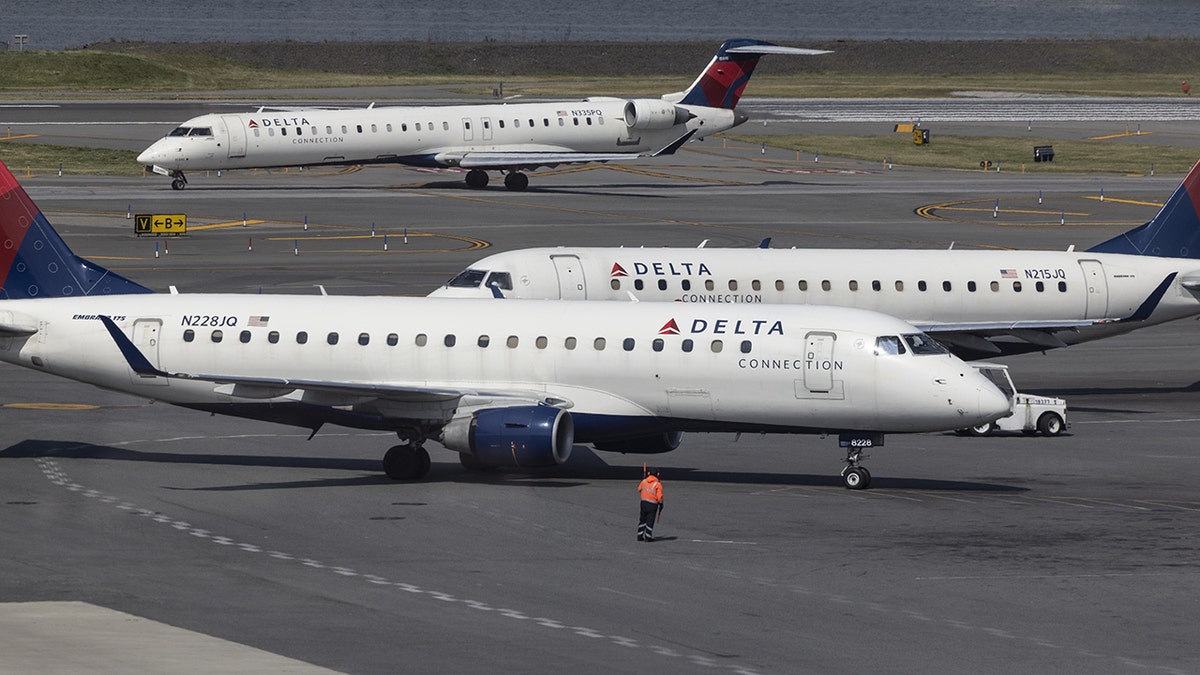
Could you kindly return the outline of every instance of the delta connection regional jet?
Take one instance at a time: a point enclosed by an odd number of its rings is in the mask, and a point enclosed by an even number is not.
[[[847,451],[843,480],[847,488],[866,488],[871,476],[859,463],[863,449],[880,443],[883,433],[960,429],[990,422],[1008,413],[1009,400],[982,375],[909,324],[884,314],[838,307],[538,301],[516,302],[459,299],[241,294],[158,294],[73,254],[5,166],[0,168],[0,361],[139,396],[204,411],[300,426],[316,433],[326,424],[396,432],[402,442],[386,452],[382,468],[393,479],[424,477],[431,462],[423,443],[431,439],[458,453],[464,466],[550,466],[566,461],[575,442],[624,453],[658,453],[675,449],[685,431],[838,434]]]
[[[702,306],[771,303],[848,306],[890,313],[915,324],[963,358],[984,358],[1064,347],[1200,314],[1200,166],[1198,162],[1153,220],[1085,251],[1031,251],[796,249],[535,248],[493,254],[473,264],[430,296],[611,300],[658,300]]]
[[[724,42],[703,72],[687,90],[658,98],[636,99],[593,97],[577,101],[410,107],[370,107],[363,109],[261,109],[256,113],[203,115],[186,121],[140,154],[137,161],[157,173],[171,177],[174,190],[185,189],[188,171],[332,165],[385,164],[467,169],[466,184],[474,189],[487,186],[489,169],[503,172],[508,190],[524,190],[528,184],[527,171],[561,164],[620,161],[672,154],[686,142],[731,129],[748,119],[734,108],[762,54],[823,54],[827,51],[784,47],[757,40],[735,39]]]

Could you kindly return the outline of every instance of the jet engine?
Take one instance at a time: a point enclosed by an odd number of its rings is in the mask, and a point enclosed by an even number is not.
[[[443,428],[441,442],[446,448],[470,455],[483,465],[525,467],[561,465],[570,455],[574,440],[574,426],[572,418],[566,410],[546,405],[514,406],[478,409],[470,414],[454,418]]]
[[[674,451],[680,444],[684,433],[676,431],[659,433],[618,441],[608,441],[593,443],[594,447],[598,450],[631,454],[659,454]]]
[[[632,129],[666,129],[683,124],[696,116],[686,109],[668,102],[656,99],[635,99],[627,102],[624,111],[624,116],[627,126]]]

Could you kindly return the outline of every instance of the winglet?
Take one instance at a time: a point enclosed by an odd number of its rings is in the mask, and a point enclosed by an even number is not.
[[[1191,170],[1162,208],[1151,221],[1091,248],[1088,252],[1126,254],[1178,258],[1200,259],[1200,161]]]
[[[766,238],[762,239],[757,248],[764,249],[769,249],[772,238],[767,236]]]
[[[170,377],[169,374],[153,366],[150,362],[109,316],[100,315],[99,319],[108,331],[129,365],[138,375]]]
[[[650,155],[650,157],[656,157],[673,154],[694,135],[698,132],[698,128],[696,129],[691,129],[673,142],[656,152]]]

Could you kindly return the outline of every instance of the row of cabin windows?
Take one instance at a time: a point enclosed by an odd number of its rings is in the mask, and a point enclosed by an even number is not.
[[[574,126],[580,126],[582,118],[586,126],[593,126],[593,117],[572,117]],[[334,135],[334,126],[326,125],[324,129],[325,135]],[[294,130],[295,135],[302,136],[306,133],[303,127],[296,126]],[[319,128],[312,125],[307,133],[314,136],[319,134]],[[523,125],[521,119],[512,119],[513,128],[519,128]],[[450,122],[442,121],[441,125],[442,131],[450,131]],[[371,133],[379,133],[379,125],[372,123],[369,127]],[[392,133],[394,129],[393,124],[388,123],[383,126],[387,133]],[[410,129],[408,123],[400,123],[400,132],[406,132]],[[418,122],[413,125],[413,130],[419,132],[423,130],[423,124]],[[350,134],[348,125],[340,125],[341,134]],[[551,122],[550,118],[542,118],[543,127],[551,127]],[[536,127],[535,119],[531,118],[526,121],[530,129]],[[435,122],[429,122],[424,128],[430,131],[435,130]],[[357,133],[364,133],[364,125],[353,125]],[[279,127],[281,136],[287,136],[289,127]],[[558,126],[562,127],[566,126],[565,117],[558,117]],[[501,119],[497,122],[500,129],[506,128],[506,120]],[[267,127],[268,136],[274,136],[276,127]],[[490,120],[484,120],[482,125],[484,129],[490,129]],[[254,128],[254,137],[261,137],[261,128]],[[464,129],[471,130],[471,121],[464,121]],[[604,117],[596,117],[597,124],[604,125]],[[174,131],[171,135],[177,135]]]
[[[638,278],[633,280],[634,290],[641,291],[645,289],[644,279]],[[846,285],[850,291],[860,291],[860,283],[856,280],[850,280]],[[613,290],[621,290],[621,278],[612,278],[609,284]],[[1021,293],[1024,287],[1021,281],[1015,279],[1012,283],[1013,292]],[[680,283],[683,291],[692,291],[692,281],[684,278]],[[706,291],[714,291],[716,287],[714,280],[706,279],[703,286]],[[668,290],[668,280],[659,278],[657,282],[658,290],[664,291]],[[870,285],[872,291],[882,291],[883,285],[880,280],[873,280]],[[761,291],[763,285],[758,279],[750,282],[751,291]],[[824,279],[820,284],[821,291],[832,291],[832,282]],[[929,286],[925,280],[918,280],[916,289],[921,292],[927,291]],[[797,286],[799,291],[809,291],[808,280],[799,280]],[[1037,293],[1045,292],[1046,286],[1043,281],[1038,281],[1033,285]],[[728,291],[737,291],[740,283],[736,280],[728,280]],[[975,281],[967,281],[966,286],[968,292],[975,292],[979,289]],[[952,292],[953,284],[947,280],[940,283],[944,292]],[[776,280],[774,284],[776,291],[784,291],[786,287],[784,280]],[[991,281],[989,287],[992,292],[1000,292],[1001,282]],[[894,285],[895,291],[904,291],[905,283],[901,280],[895,280]],[[1060,280],[1057,284],[1057,290],[1063,293],[1067,292],[1067,283]]]
[[[696,347],[695,341],[689,337],[680,341],[680,351],[687,353],[693,352]],[[622,351],[631,352],[636,348],[636,339],[627,336],[620,343]],[[592,346],[595,351],[604,351],[607,347],[608,339],[603,337],[597,337],[592,340]],[[454,334],[445,334],[440,342],[446,347],[455,347],[459,338]],[[579,340],[575,337],[566,337],[563,342],[563,348],[569,351],[574,350],[579,346]],[[225,332],[219,328],[210,332],[209,338],[214,343],[222,343],[225,338]],[[538,350],[543,350],[549,348],[550,340],[545,336],[538,336],[533,341]],[[475,343],[479,348],[488,348],[492,341],[491,336],[484,334],[477,337]],[[709,344],[709,348],[714,354],[724,351],[724,341],[715,338]],[[250,343],[255,333],[249,330],[241,330],[236,337],[242,343]],[[328,332],[324,338],[328,345],[337,345],[341,340],[339,332]],[[420,348],[429,345],[429,336],[423,333],[415,335],[414,344]],[[656,352],[663,352],[667,343],[661,338],[656,338],[651,341],[651,349]],[[295,343],[302,345],[307,344],[310,337],[308,331],[300,331],[295,334]],[[521,341],[519,336],[509,335],[503,343],[509,348],[517,348]],[[362,346],[368,346],[372,340],[370,334],[364,332],[357,335],[357,343]],[[386,345],[395,347],[399,344],[399,336],[395,333],[388,333],[385,338]],[[741,353],[747,354],[752,352],[752,341],[743,339],[738,346]],[[282,335],[277,331],[269,331],[267,335],[267,341],[272,344],[279,344]],[[191,328],[183,330],[183,342],[195,342],[196,332]]]

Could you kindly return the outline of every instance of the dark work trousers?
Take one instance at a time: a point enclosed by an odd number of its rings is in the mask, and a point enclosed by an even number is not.
[[[638,539],[652,539],[653,533],[653,529],[659,509],[659,503],[642,500],[640,503],[640,511],[638,531]]]

